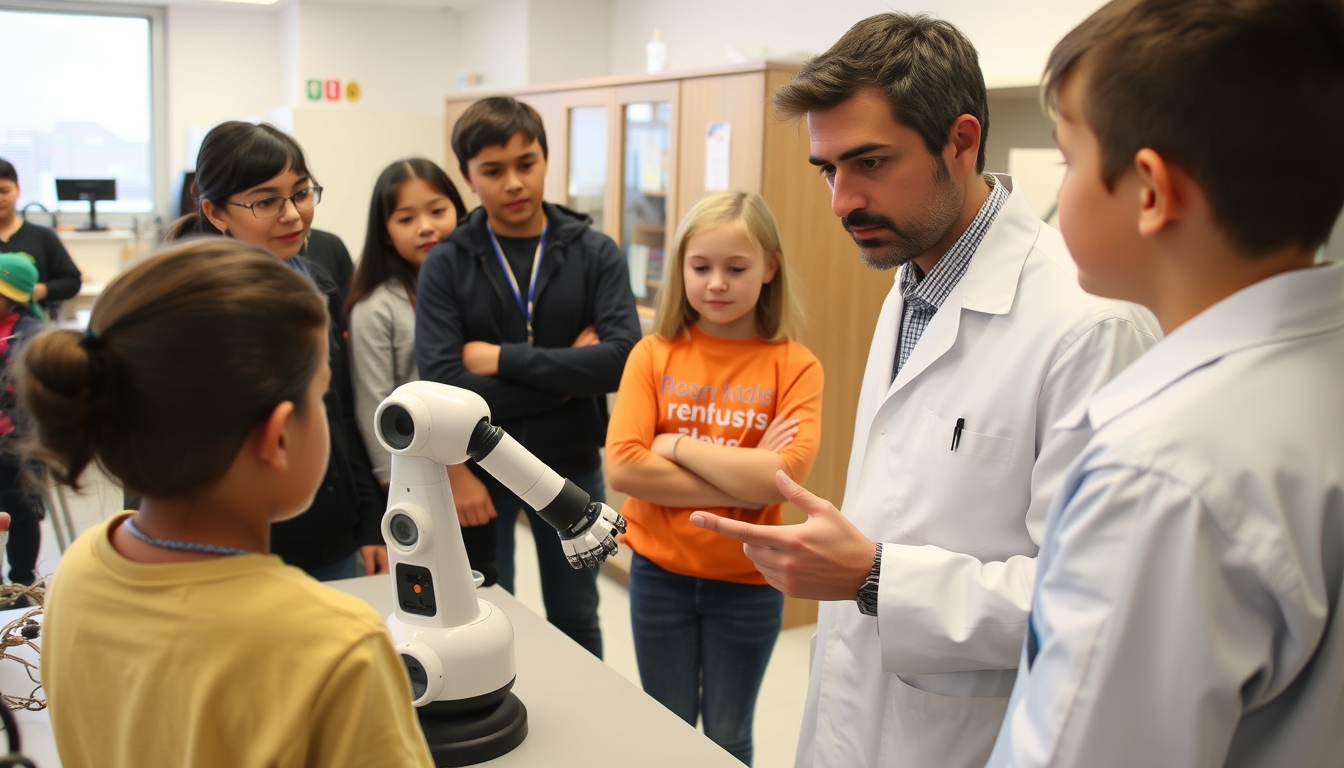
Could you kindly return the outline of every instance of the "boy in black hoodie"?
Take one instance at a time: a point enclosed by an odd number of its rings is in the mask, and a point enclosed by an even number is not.
[[[625,261],[615,241],[590,227],[591,217],[542,201],[548,149],[542,120],[534,109],[511,98],[493,97],[471,104],[454,126],[451,142],[464,178],[483,203],[429,256],[420,271],[416,312],[416,357],[421,378],[474,390],[489,403],[493,421],[560,474],[573,481],[597,500],[606,500],[600,453],[607,426],[606,394],[617,389],[627,355],[641,334]],[[474,469],[450,478],[472,565],[490,578],[493,537],[498,536],[498,582],[513,591],[514,525],[520,508],[529,516],[534,534],[548,620],[600,658],[603,645],[597,615],[596,569],[572,570],[553,531],[528,506],[485,473]]]

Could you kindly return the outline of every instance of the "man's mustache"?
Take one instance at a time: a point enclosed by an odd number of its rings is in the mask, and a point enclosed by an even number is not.
[[[853,228],[857,227],[861,228],[882,227],[894,231],[898,231],[894,221],[885,216],[870,213],[860,210],[856,210],[841,218],[842,225],[847,231],[852,233]]]

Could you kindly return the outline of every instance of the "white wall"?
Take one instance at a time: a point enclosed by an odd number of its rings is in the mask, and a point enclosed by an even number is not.
[[[168,95],[168,159],[171,178],[177,178],[184,169],[194,168],[194,149],[187,159],[186,132],[191,125],[206,128],[229,119],[265,118],[284,101],[281,74],[283,58],[279,10],[251,7],[220,7],[176,5],[167,7],[166,32]]]
[[[496,90],[525,86],[528,82],[529,13],[531,3],[527,0],[492,0],[471,10],[454,14],[459,26],[457,38],[460,68],[480,74],[484,78],[476,90]]]
[[[612,8],[612,0],[539,0],[530,4],[528,22],[529,34],[527,83],[534,84],[598,77],[609,74]]]
[[[633,73],[645,69],[645,47],[655,28],[661,28],[668,50],[668,69],[680,69],[727,63],[730,45],[747,57],[782,57],[794,52],[819,53],[827,50],[854,22],[884,11],[929,12],[958,26],[976,45],[989,87],[1035,85],[1051,48],[1064,34],[1103,4],[1103,0],[848,0],[664,0],[611,0],[611,74]]]
[[[443,114],[445,95],[455,91],[455,74],[459,66],[458,25],[454,14],[439,10],[420,10],[367,6],[303,3],[299,6],[298,43],[298,80],[285,85],[288,103],[334,109],[362,108],[420,111]],[[357,80],[363,93],[358,103],[309,103],[304,99],[303,86],[307,78]]]

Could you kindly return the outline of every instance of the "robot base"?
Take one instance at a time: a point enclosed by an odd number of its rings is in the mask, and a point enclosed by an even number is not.
[[[524,741],[528,733],[526,708],[512,691],[513,680],[505,687],[493,693],[463,701],[433,701],[416,710],[436,767],[468,766],[494,759],[511,751]]]

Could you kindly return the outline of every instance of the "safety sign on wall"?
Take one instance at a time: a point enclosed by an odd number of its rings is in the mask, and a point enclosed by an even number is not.
[[[361,88],[358,82],[353,80],[345,81],[338,79],[319,79],[313,78],[306,81],[305,93],[308,101],[313,102],[339,102],[343,101],[351,103],[357,102],[362,94]]]

